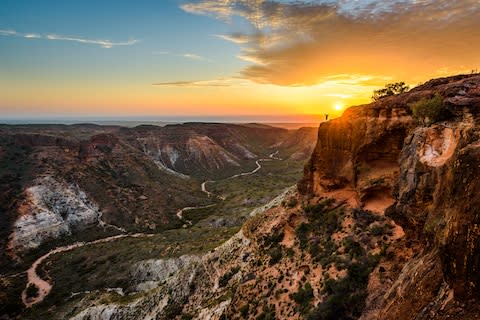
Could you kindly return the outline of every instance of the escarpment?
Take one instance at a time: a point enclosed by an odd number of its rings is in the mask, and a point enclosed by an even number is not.
[[[319,129],[317,145],[310,160],[306,166],[304,178],[299,184],[299,192],[304,193],[326,193],[341,190],[347,190],[353,192],[348,195],[367,205],[369,201],[383,201],[377,198],[381,192],[386,197],[391,194],[393,183],[399,172],[397,160],[407,133],[413,122],[408,110],[408,106],[390,100],[391,105],[386,101],[375,104],[351,108],[340,118],[322,124]]]
[[[406,236],[390,246],[380,264],[385,280],[382,284],[374,283],[379,267],[371,274],[369,286],[370,292],[362,319],[442,319],[462,315],[462,319],[474,318],[479,315],[475,302],[480,290],[480,248],[478,244],[480,239],[480,75],[467,75],[432,80],[404,94],[385,98],[368,105],[353,107],[345,111],[342,117],[321,124],[318,135],[318,141],[310,160],[306,165],[304,178],[298,184],[300,192],[311,197],[330,195],[342,197],[352,205],[387,215],[403,228]],[[426,126],[412,116],[412,104],[423,99],[429,99],[435,95],[442,96],[445,120]],[[382,266],[395,264],[397,270],[390,272]],[[409,250],[414,253],[404,255]]]

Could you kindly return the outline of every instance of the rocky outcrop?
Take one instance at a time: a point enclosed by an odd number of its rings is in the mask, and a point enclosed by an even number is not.
[[[81,190],[77,186],[58,181],[49,175],[35,180],[35,185],[28,187],[25,191],[25,199],[21,204],[19,208],[20,215],[14,224],[14,228],[10,237],[9,248],[14,252],[18,252],[35,248],[47,240],[57,238],[67,234],[71,234],[73,229],[80,230],[89,226],[98,224],[101,215],[97,206],[88,199],[85,193]]]
[[[328,194],[348,190],[360,207],[381,209],[405,230],[406,236],[400,243],[391,246],[381,264],[394,264],[398,267],[390,272],[383,267],[383,279],[386,275],[394,281],[384,281],[382,286],[373,284],[379,279],[372,272],[370,297],[362,319],[444,319],[459,313],[456,303],[462,304],[461,313],[475,315],[475,300],[479,293],[480,283],[479,271],[480,265],[480,229],[478,224],[480,220],[480,75],[468,75],[432,80],[404,94],[386,98],[372,104],[349,108],[342,117],[322,124],[319,129],[318,141],[311,159],[306,166],[304,179],[299,183],[299,189],[303,194],[314,195]],[[440,94],[446,106],[447,120],[427,127],[412,119],[410,108],[411,103]],[[404,255],[404,260],[396,259],[397,255]],[[412,250],[416,253],[403,254]]]
[[[317,144],[309,161],[305,168],[304,178],[299,184],[299,191],[304,194],[318,194],[341,189],[354,190],[359,201],[366,202],[380,192],[387,194],[391,193],[393,183],[399,174],[398,158],[408,131],[414,124],[407,103],[400,104],[398,99],[391,98],[374,104],[355,107],[346,110],[342,117],[321,124],[319,128]]]

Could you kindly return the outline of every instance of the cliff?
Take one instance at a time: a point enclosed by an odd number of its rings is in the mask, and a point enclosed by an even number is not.
[[[370,279],[370,295],[367,299],[367,307],[362,317],[366,319],[441,319],[460,314],[463,319],[478,315],[475,305],[471,299],[478,297],[480,281],[479,273],[480,261],[479,240],[480,136],[479,116],[480,108],[480,75],[469,75],[432,80],[404,94],[389,97],[368,105],[353,107],[345,111],[342,117],[322,124],[319,129],[317,144],[310,160],[305,167],[305,174],[298,186],[301,193],[311,196],[331,194],[342,196],[353,205],[383,213],[392,218],[407,234],[399,243],[391,246],[381,265],[396,264],[397,271],[388,271],[381,276],[391,279],[381,284],[376,283],[375,270]],[[435,94],[440,95],[445,106],[446,120],[426,127],[412,117],[411,105],[423,98],[432,98]],[[397,257],[413,248],[415,254],[402,260]]]

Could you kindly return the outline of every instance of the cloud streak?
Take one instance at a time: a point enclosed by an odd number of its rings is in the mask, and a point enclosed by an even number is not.
[[[480,3],[476,0],[394,0],[390,1],[370,0],[349,1],[345,0],[290,1],[270,0],[193,0],[180,6],[184,11],[194,14],[210,16],[229,23],[233,33],[213,35],[218,38],[238,44],[241,48],[239,58],[252,63],[240,71],[243,77],[259,83],[266,83],[287,86],[314,85],[328,77],[338,74],[373,75],[378,79],[386,76],[411,81],[433,77],[438,70],[463,70],[480,66]],[[245,28],[243,23],[235,24],[235,16],[247,22],[250,28]]]
[[[104,48],[109,49],[118,46],[130,46],[135,44],[139,42],[138,40],[132,39],[122,42],[116,42],[109,40],[102,40],[90,39],[79,37],[71,36],[67,36],[52,34],[23,33],[18,32],[14,30],[0,30],[0,36],[4,36],[17,37],[28,39],[37,39],[59,41],[66,41],[92,45],[98,45]]]
[[[181,57],[186,59],[195,60],[199,60],[210,61],[210,60],[200,55],[193,53],[179,53],[181,54],[176,53],[172,53],[168,51],[154,51],[156,52],[152,52],[152,54],[157,55],[167,55],[177,57]]]
[[[152,84],[155,86],[164,87],[185,87],[191,88],[214,87],[238,87],[247,85],[249,81],[248,80],[233,78],[218,78],[220,79],[208,80],[186,81],[160,82]]]

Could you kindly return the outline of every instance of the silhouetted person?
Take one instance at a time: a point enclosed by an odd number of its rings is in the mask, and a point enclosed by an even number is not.
[[[325,114],[325,121],[328,121],[328,118],[329,114]]]

